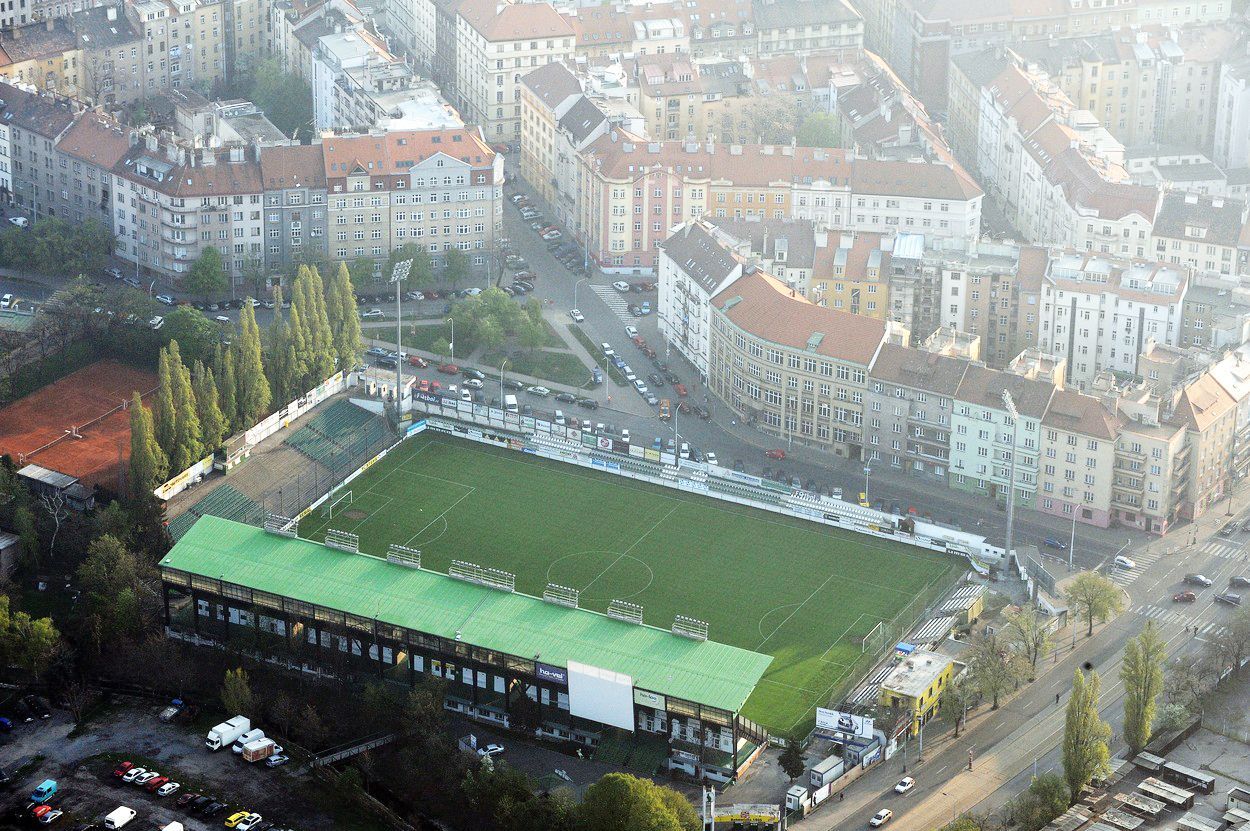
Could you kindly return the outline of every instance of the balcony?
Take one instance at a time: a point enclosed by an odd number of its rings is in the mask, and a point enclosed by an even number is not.
[[[1130,479],[1117,477],[1113,483],[1113,490],[1117,490],[1136,494],[1140,494],[1144,493],[1144,480],[1138,479]]]
[[[1117,446],[1115,449],[1115,453],[1117,457],[1123,457],[1131,460],[1143,462],[1146,460],[1146,454],[1143,452],[1135,451]]]

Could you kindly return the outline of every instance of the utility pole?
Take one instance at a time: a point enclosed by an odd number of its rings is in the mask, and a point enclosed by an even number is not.
[[[1007,501],[1007,517],[1005,547],[1005,556],[1010,557],[1013,549],[1014,515],[1014,496],[1016,488],[1016,471],[1017,441],[1019,422],[1019,414],[1013,399],[1009,391],[1003,390],[1002,399],[1006,408],[1012,419],[1012,429],[1011,452]]]
[[[396,297],[396,415],[397,424],[402,415],[403,411],[402,395],[403,391],[402,372],[403,359],[402,354],[402,321],[401,294],[403,283],[408,277],[413,264],[412,258],[396,263],[392,271],[391,282],[395,285]]]

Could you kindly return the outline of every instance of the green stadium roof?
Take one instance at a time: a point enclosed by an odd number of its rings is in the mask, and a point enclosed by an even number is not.
[[[630,675],[636,687],[738,713],[772,660],[770,656],[711,641],[695,641],[655,627],[625,623],[595,612],[558,606],[527,595],[494,590],[431,571],[410,568],[365,555],[342,552],[314,542],[271,534],[255,527],[212,516],[202,516],[161,561],[161,566],[231,583],[433,635],[454,639],[521,658],[540,656],[542,663],[566,667],[569,660]]]

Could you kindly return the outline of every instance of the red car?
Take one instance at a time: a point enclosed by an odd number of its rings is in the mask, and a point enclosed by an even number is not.
[[[439,366],[438,371],[445,374],[453,374],[451,375],[459,374],[460,368],[453,363],[447,363]]]
[[[421,357],[416,355],[409,355],[407,360],[410,365],[420,368],[425,368],[429,366],[428,361]]]
[[[423,392],[430,392],[430,381],[425,379],[420,379],[417,383],[417,387],[418,391]]]
[[[1173,596],[1173,602],[1184,603],[1191,603],[1196,601],[1196,594],[1192,591],[1183,591]]]
[[[128,771],[134,767],[133,763],[129,761],[124,761],[119,763],[117,767],[114,769],[113,774],[115,777],[120,778],[125,775]]]
[[[679,397],[685,397],[688,395],[688,391],[685,385],[680,383],[676,383],[673,388],[676,393]]]
[[[145,788],[150,792],[155,792],[160,787],[166,784],[170,781],[168,777],[164,776],[159,776],[148,782]]]
[[[645,339],[640,335],[636,335],[631,339],[635,346],[642,348],[647,345]]]
[[[765,452],[766,458],[777,460],[782,460],[786,458],[786,452],[782,449],[771,449]]]

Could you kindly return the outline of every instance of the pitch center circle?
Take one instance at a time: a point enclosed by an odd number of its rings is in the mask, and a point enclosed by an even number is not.
[[[591,549],[563,556],[552,562],[547,569],[547,582],[581,590],[580,600],[583,606],[589,601],[604,602],[614,599],[630,599],[642,594],[653,584],[655,577],[651,567],[637,557],[615,551]]]

